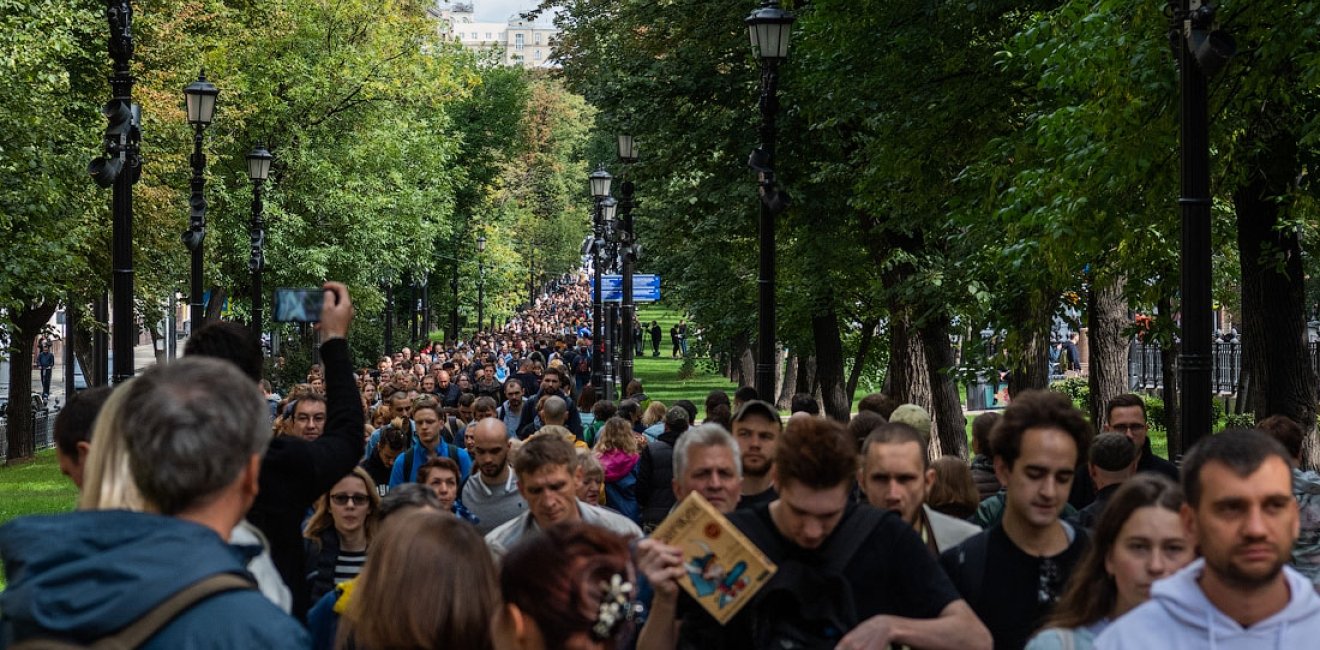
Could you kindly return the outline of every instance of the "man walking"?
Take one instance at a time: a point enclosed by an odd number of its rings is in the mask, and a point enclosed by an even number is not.
[[[270,439],[267,409],[255,382],[225,361],[192,357],[154,366],[116,390],[125,392],[110,426],[121,433],[133,485],[158,514],[120,510],[81,511],[62,515],[22,518],[0,529],[0,552],[10,584],[0,597],[0,644],[47,638],[84,646],[116,635],[127,647],[162,648],[238,647],[305,648],[311,643],[306,631],[256,590],[246,567],[247,555],[229,543],[231,533],[256,499],[263,454]],[[173,601],[184,609],[176,617],[138,625]],[[181,595],[194,588],[215,590],[200,598]]]
[[[1089,543],[1084,531],[1060,519],[1076,472],[1078,456],[1089,446],[1090,424],[1063,394],[1049,391],[1026,391],[1013,400],[992,434],[991,444],[996,471],[1006,490],[1002,520],[943,554],[940,561],[960,592],[993,634],[995,649],[1018,650],[1024,647],[1031,634],[1048,616]]]
[[[49,398],[52,378],[53,368],[55,364],[55,358],[51,350],[51,342],[47,339],[42,339],[40,343],[40,350],[36,359],[38,364],[42,389],[42,395],[43,399]]]
[[[1179,515],[1203,557],[1151,587],[1151,599],[1114,622],[1097,638],[1095,647],[1100,650],[1157,648],[1161,650],[1216,648],[1223,650],[1266,648],[1312,648],[1320,637],[1320,600],[1309,580],[1286,565],[1299,530],[1298,506],[1292,495],[1291,459],[1279,443],[1258,431],[1237,430],[1203,438],[1189,453],[1183,466],[1186,501]]]

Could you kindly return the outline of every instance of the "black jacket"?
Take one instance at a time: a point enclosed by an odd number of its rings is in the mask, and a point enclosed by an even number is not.
[[[673,477],[673,451],[680,435],[665,431],[643,450],[638,463],[638,479],[636,487],[636,494],[640,509],[641,524],[645,527],[658,525],[667,515],[676,503],[672,485]]]
[[[541,396],[539,391],[532,396],[525,398],[517,433],[519,438],[525,439],[535,431],[534,422],[537,415],[536,407]],[[583,428],[579,412],[573,400],[561,391],[554,394],[560,397],[566,402],[568,409],[568,419],[565,426],[580,439],[583,435]]]
[[[335,570],[340,549],[340,542],[336,529],[332,526],[319,534],[319,544],[305,538],[305,573],[310,595],[309,602],[314,603],[335,587]]]
[[[262,460],[259,481],[259,493],[247,517],[248,521],[260,529],[270,543],[272,560],[293,595],[293,616],[303,619],[309,606],[309,592],[304,573],[304,547],[302,542],[301,525],[309,507],[356,466],[364,451],[364,416],[355,382],[351,354],[346,340],[334,339],[322,344],[321,353],[324,366],[328,413],[324,434],[312,442],[285,436],[274,438]]]

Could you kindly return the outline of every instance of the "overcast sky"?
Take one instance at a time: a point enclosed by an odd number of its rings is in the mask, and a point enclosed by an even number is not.
[[[470,0],[473,4],[475,19],[480,22],[506,22],[511,15],[535,8],[539,3],[535,0]]]

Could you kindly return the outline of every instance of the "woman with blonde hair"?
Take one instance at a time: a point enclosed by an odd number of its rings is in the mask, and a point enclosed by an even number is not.
[[[364,468],[356,467],[318,500],[304,530],[306,549],[306,570],[310,591],[310,602],[316,602],[336,585],[352,579],[357,576],[366,560],[368,549],[374,535],[381,497],[373,480]]]
[[[636,439],[628,422],[621,418],[616,417],[608,419],[601,430],[593,453],[603,468],[605,487],[605,506],[614,510],[636,522],[640,514],[635,490],[638,476],[638,463],[640,456]]]
[[[664,432],[664,417],[668,409],[664,403],[658,400],[652,400],[644,412],[641,419],[642,426],[645,428],[643,432],[649,441],[654,441],[658,436]]]
[[[490,622],[499,605],[497,575],[492,556],[475,528],[449,514],[427,509],[417,509],[392,516],[373,544],[369,561],[359,577],[339,626],[336,647],[375,650],[428,650],[436,647],[487,650],[491,647]]]

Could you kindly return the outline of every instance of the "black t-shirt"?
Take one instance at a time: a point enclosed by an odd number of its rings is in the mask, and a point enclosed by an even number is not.
[[[914,530],[893,512],[885,511],[867,539],[842,571],[852,590],[858,623],[878,615],[886,614],[919,619],[935,618],[951,603],[960,598],[956,589]],[[783,558],[771,557],[776,562],[792,559],[811,567],[823,566],[825,553],[837,542],[831,535],[819,549],[803,549],[779,533],[770,515],[767,503],[751,509],[737,511],[728,518],[741,530],[747,530],[746,517],[757,517],[765,524],[786,552]],[[756,604],[754,599],[723,627],[721,650],[751,648],[753,641],[752,626]],[[691,625],[701,629],[700,638],[710,639],[709,632],[719,632],[719,625],[685,592],[681,592],[678,613],[685,627]],[[870,506],[850,504],[836,531],[841,529],[847,518]]]
[[[1068,547],[1060,554],[1047,558],[1029,555],[1014,544],[1000,525],[996,525],[942,554],[940,562],[980,619],[992,633],[996,650],[1020,650],[1050,614],[1074,569],[1089,545],[1089,540],[1084,531],[1074,528],[1074,537]],[[972,576],[971,563],[961,561],[972,554],[959,552],[974,544],[984,544],[985,551],[982,577]]]
[[[741,495],[740,499],[735,508],[739,510],[756,508],[760,506],[767,506],[772,502],[778,498],[777,490],[772,486],[754,495]]]

